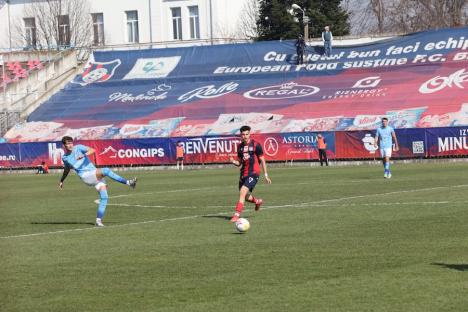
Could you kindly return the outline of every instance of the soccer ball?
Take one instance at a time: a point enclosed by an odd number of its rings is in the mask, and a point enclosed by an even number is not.
[[[250,224],[248,220],[244,218],[240,218],[239,220],[235,222],[235,226],[238,231],[242,233],[247,232],[250,228]]]

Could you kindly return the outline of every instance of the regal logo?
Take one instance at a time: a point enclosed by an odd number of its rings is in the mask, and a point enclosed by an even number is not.
[[[318,93],[321,89],[315,86],[305,85],[301,85],[294,82],[290,82],[284,84],[272,86],[251,90],[244,93],[244,97],[251,99],[266,100],[284,99],[291,98],[296,98],[309,96]]]

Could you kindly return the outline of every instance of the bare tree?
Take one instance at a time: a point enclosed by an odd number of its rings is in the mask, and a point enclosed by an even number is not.
[[[35,46],[50,49],[59,49],[62,47],[84,47],[89,46],[92,42],[92,21],[90,13],[89,4],[87,0],[34,0],[29,4],[25,5],[23,13],[24,21],[16,21],[15,26],[16,38],[22,38],[22,41],[31,44],[31,33],[27,28],[30,21],[34,26]]]
[[[348,3],[348,5],[354,22],[367,27],[357,27],[354,25],[353,29],[357,29],[356,33],[360,34],[372,32],[382,33],[387,32],[410,32],[448,27],[454,27],[468,24],[468,0],[462,0],[372,0],[360,1],[354,0],[354,4]],[[364,9],[356,9],[358,3],[364,5]],[[353,0],[346,0],[346,2],[353,2]]]
[[[369,5],[377,21],[377,29],[379,33],[383,33],[384,29],[385,9],[384,5],[383,0],[370,0]]]
[[[239,34],[242,38],[253,39],[258,37],[258,31],[257,20],[259,17],[259,0],[247,0],[244,4],[240,16],[242,17],[239,23],[238,30],[239,28]]]

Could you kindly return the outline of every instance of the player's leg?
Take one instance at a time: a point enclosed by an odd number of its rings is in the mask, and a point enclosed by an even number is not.
[[[323,155],[323,150],[321,149],[319,149],[319,160],[322,167],[323,165],[323,160],[324,162]]]
[[[255,198],[252,193],[260,177],[256,176],[251,176],[247,178],[245,185],[248,189],[250,191],[246,194],[245,199],[247,201],[255,204],[255,210],[258,211],[263,203],[263,200],[259,198]]]
[[[104,183],[101,182],[96,185],[96,188],[99,193],[100,199],[96,218],[96,222],[95,225],[99,227],[103,227],[102,219],[105,213],[106,207],[108,202],[108,198],[107,187]]]
[[[382,159],[382,163],[384,170],[384,178],[387,178],[387,172],[386,168],[387,164],[386,155],[385,149],[381,148],[380,151]]]
[[[324,148],[323,153],[323,157],[325,161],[327,167],[328,165],[329,167],[329,162],[326,151]]]
[[[176,161],[176,170],[179,170],[179,162],[180,162],[178,158]]]
[[[386,166],[387,174],[387,178],[391,178],[390,163],[390,156],[387,156],[386,159]]]
[[[181,170],[184,170],[184,161],[182,158],[181,163]]]
[[[133,188],[135,188],[137,180],[137,178],[136,177],[130,180],[128,180],[122,177],[115,173],[109,168],[105,168],[97,169],[96,172],[96,176],[98,179],[102,179],[104,177],[108,177],[117,182],[128,185]]]
[[[235,222],[239,219],[244,208],[245,199],[249,191],[248,187],[244,185],[243,184],[240,188],[239,193],[239,199],[235,209],[236,210],[230,221],[231,222]]]

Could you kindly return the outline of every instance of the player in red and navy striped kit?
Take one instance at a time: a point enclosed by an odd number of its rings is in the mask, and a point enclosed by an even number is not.
[[[265,178],[268,184],[272,182],[268,176],[266,164],[263,154],[263,150],[260,144],[254,140],[250,138],[250,132],[251,128],[248,126],[244,126],[240,128],[240,132],[242,141],[239,145],[237,150],[238,156],[238,160],[230,159],[231,163],[237,166],[241,166],[240,172],[239,189],[239,200],[236,206],[236,213],[231,217],[231,222],[235,222],[239,219],[244,207],[245,200],[246,200],[255,204],[255,211],[259,210],[263,200],[255,198],[252,194],[254,188],[260,177],[260,164],[262,166]]]

